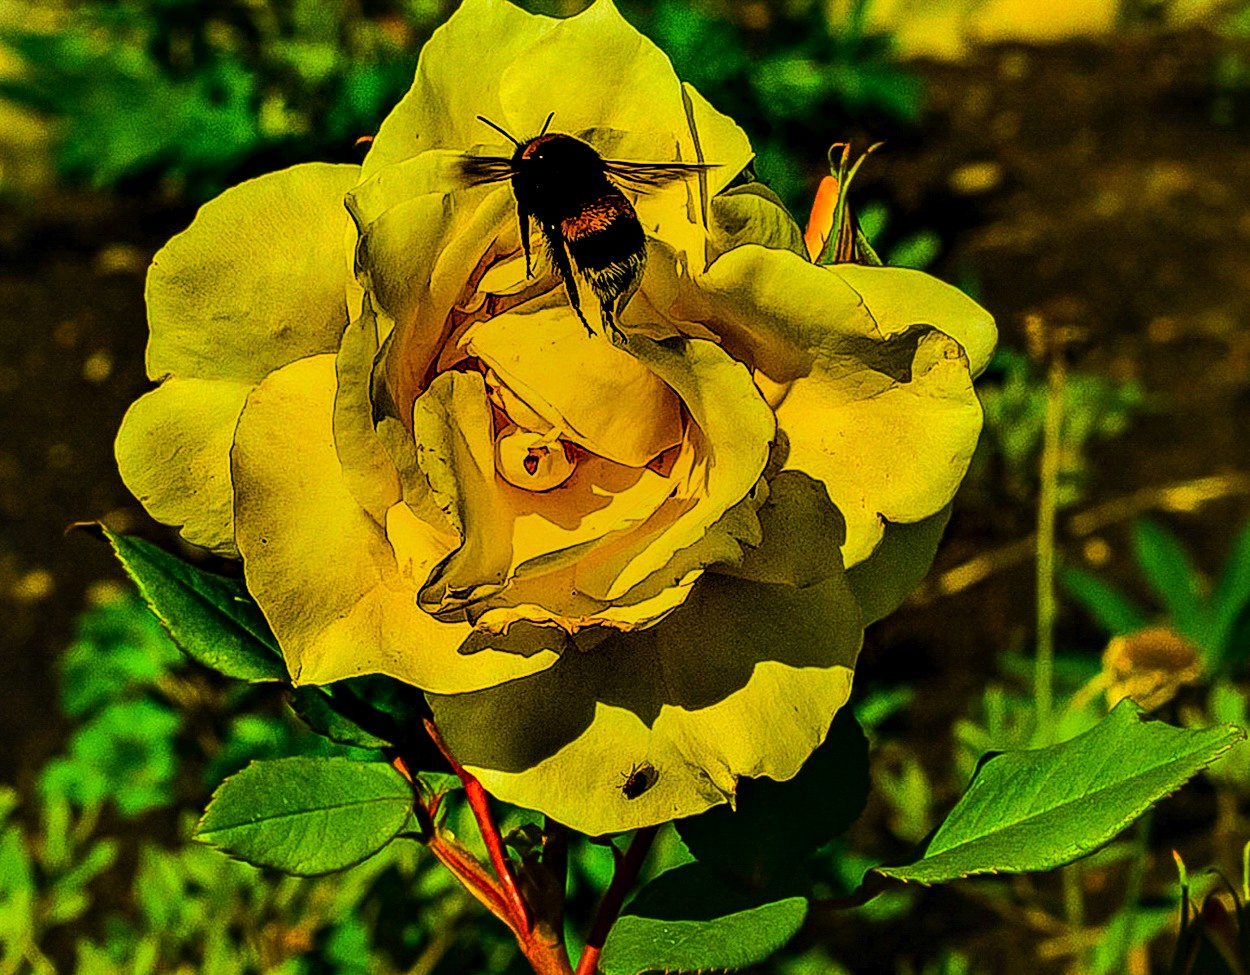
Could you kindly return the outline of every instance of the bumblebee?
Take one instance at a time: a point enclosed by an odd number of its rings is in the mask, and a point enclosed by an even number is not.
[[[555,113],[550,114],[538,136],[523,142],[481,115],[476,118],[505,136],[517,147],[511,158],[468,156],[462,161],[461,172],[470,186],[510,179],[517,206],[521,242],[525,255],[527,276],[532,276],[530,237],[531,218],[536,221],[575,313],[591,335],[596,334],[583,313],[574,269],[587,283],[600,304],[602,319],[616,341],[626,340],[616,323],[616,315],[638,286],[646,263],[646,237],[636,212],[620,185],[643,190],[707,171],[706,164],[640,163],[606,160],[589,144],[570,135],[547,132]]]

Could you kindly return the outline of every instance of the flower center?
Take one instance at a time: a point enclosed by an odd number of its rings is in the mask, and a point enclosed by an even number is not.
[[[575,460],[559,440],[553,440],[548,436],[510,424],[497,435],[495,443],[495,460],[497,472],[510,484],[529,491],[547,491],[558,487],[571,477],[576,467]]]

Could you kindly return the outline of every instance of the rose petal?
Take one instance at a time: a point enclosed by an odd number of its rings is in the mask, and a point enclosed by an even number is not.
[[[350,225],[342,204],[345,193],[359,179],[359,166],[305,164],[255,179],[230,189],[201,208],[192,224],[157,253],[148,272],[146,295],[151,336],[147,353],[148,375],[156,379],[166,375],[257,382],[275,369],[304,356],[334,350],[348,321],[343,281],[344,228]]]
[[[422,536],[409,519],[390,514],[387,527],[399,527],[397,542],[403,554],[403,570],[383,529],[360,508],[344,481],[333,442],[332,423],[335,388],[335,357],[328,355],[302,359],[273,373],[251,393],[239,422],[231,461],[236,491],[236,533],[249,588],[274,629],[296,683],[327,683],[361,674],[382,673],[424,688],[453,694],[497,684],[549,667],[558,656],[550,647],[527,646],[516,653],[494,647],[473,652],[462,646],[473,635],[467,623],[441,623],[418,609],[411,574],[446,553],[446,543],[435,531],[425,538],[429,550],[421,552]]]
[[[666,511],[668,524],[645,526],[618,541],[613,549],[584,559],[578,568],[579,590],[613,602],[655,573],[663,573],[675,580],[694,568],[741,557],[740,541],[758,542],[759,527],[753,511],[763,499],[755,500],[754,489],[764,469],[776,428],[775,419],[745,367],[711,342],[679,337],[659,343],[637,334],[630,338],[630,351],[677,393],[691,418],[686,439],[694,450],[693,464]]]
[[[778,383],[807,375],[818,356],[841,369],[877,368],[883,358],[898,358],[888,343],[905,337],[917,326],[927,326],[945,332],[965,347],[974,375],[987,363],[997,336],[991,316],[960,291],[918,270],[850,265],[817,266],[788,251],[746,243],[726,253],[679,292],[671,312],[680,321],[701,321],[714,331],[734,355],[750,363]]]
[[[370,396],[370,379],[378,347],[376,317],[371,308],[365,308],[358,319],[347,327],[336,357],[336,390],[334,402],[333,429],[334,441],[345,482],[362,508],[381,524],[389,510],[402,495],[399,474],[376,430],[373,420],[373,406]]]
[[[670,480],[650,470],[629,468],[592,456],[580,461],[575,473],[556,490],[538,493],[521,490],[496,476],[493,422],[482,375],[457,372],[440,374],[415,404],[413,424],[419,466],[434,496],[464,540],[464,545],[441,565],[422,594],[422,603],[429,611],[450,615],[499,593],[524,566],[531,572],[548,572],[576,559],[595,541],[646,520],[675,490]]]
[[[234,537],[230,452],[236,424],[252,384],[215,380],[171,378],[135,402],[126,414],[116,440],[115,453],[124,483],[155,519],[176,526],[186,540],[228,557],[237,556]]]
[[[918,341],[906,380],[864,369],[862,373],[841,375],[814,370],[811,376],[796,381],[777,412],[777,420],[790,439],[790,452],[785,466],[821,479],[847,522],[847,536],[842,552],[848,567],[866,559],[881,540],[885,521],[917,522],[934,514],[950,502],[967,468],[981,428],[981,413],[962,348],[941,332],[928,332]]]
[[[928,573],[951,512],[949,504],[937,513],[914,524],[885,523],[883,540],[867,559],[852,567],[847,574],[847,581],[863,612],[866,626],[892,613],[912,593]]]
[[[599,335],[590,335],[567,308],[554,308],[532,313],[515,312],[494,317],[468,331],[460,343],[471,354],[481,359],[512,392],[556,430],[553,435],[573,442],[602,457],[630,467],[644,467],[665,450],[682,442],[681,403],[672,389],[639,359]]]
[[[365,176],[431,148],[467,149],[480,142],[488,130],[475,118],[480,113],[505,126],[510,123],[498,96],[504,70],[523,56],[526,49],[559,24],[557,19],[530,14],[505,0],[465,0],[442,27],[437,29],[422,49],[413,85],[383,123],[362,166]]]
[[[746,244],[727,253],[678,293],[673,314],[705,322],[724,339],[726,347],[784,386],[776,420],[790,440],[788,466],[824,481],[832,500],[848,521],[844,560],[849,567],[866,558],[881,539],[884,521],[915,522],[933,515],[949,502],[966,468],[981,426],[980,408],[972,389],[968,355],[952,336],[972,351],[974,368],[983,365],[993,347],[993,320],[968,297],[926,275],[906,269],[811,265],[791,252]]]
[[[428,695],[437,723],[452,750],[491,793],[508,802],[535,809],[590,835],[619,832],[694,814],[731,799],[739,776],[790,778],[825,735],[832,715],[846,702],[862,631],[856,604],[839,575],[803,590],[705,575],[687,602],[659,627],[611,637],[584,652],[568,653],[551,671],[504,686],[458,697]],[[659,772],[653,787],[631,800],[621,791],[627,775],[642,762]]]
[[[771,249],[782,249],[801,255],[806,253],[803,233],[780,199],[761,183],[749,183],[726,190],[711,200],[711,242],[715,257],[745,244],[758,244]]]

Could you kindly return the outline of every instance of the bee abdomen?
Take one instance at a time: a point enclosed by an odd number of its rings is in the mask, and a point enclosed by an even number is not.
[[[632,206],[622,194],[610,193],[584,204],[576,214],[563,220],[560,228],[570,254],[582,272],[593,281],[597,272],[608,272],[616,265],[620,265],[622,270],[633,265],[638,255],[645,251],[645,235]],[[630,273],[626,280],[633,280]]]

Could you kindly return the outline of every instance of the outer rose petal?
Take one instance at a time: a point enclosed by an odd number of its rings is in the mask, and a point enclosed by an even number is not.
[[[134,403],[125,416],[115,444],[116,458],[125,484],[156,520],[179,527],[183,538],[225,556],[237,556],[234,539],[232,491],[230,473],[230,450],[239,416],[252,385],[228,381],[172,378]]]
[[[843,554],[847,567],[867,558],[882,537],[883,521],[916,522],[934,514],[949,502],[965,470],[980,430],[980,407],[972,390],[970,370],[982,367],[992,350],[995,333],[991,317],[957,290],[919,272],[902,269],[812,265],[788,251],[745,244],[725,254],[676,296],[673,314],[680,320],[702,321],[722,337],[726,346],[779,384],[777,420],[790,442],[787,466],[822,480],[848,522]]]
[[[472,633],[467,623],[440,623],[417,608],[413,582],[405,578],[447,551],[436,533],[425,533],[402,513],[386,518],[405,559],[403,573],[385,531],[359,507],[342,476],[331,432],[336,373],[334,356],[324,355],[297,361],[272,374],[252,392],[240,420],[232,454],[237,538],[248,586],[269,621],[286,656],[295,683],[326,683],[360,674],[383,673],[418,686],[453,693],[482,688],[542,670],[558,657],[547,647],[529,645],[513,653],[493,649],[467,653],[462,646]]]
[[[959,345],[941,332],[931,332],[920,338],[906,382],[865,369],[862,374],[838,377],[815,370],[810,377],[796,381],[777,412],[778,423],[790,438],[790,451],[786,466],[822,480],[847,522],[847,538],[842,550],[848,567],[866,559],[883,537],[884,521],[917,522],[933,514],[950,502],[967,468],[981,428],[981,410],[972,387],[966,359]]]
[[[886,523],[883,540],[869,558],[852,567],[847,574],[847,580],[863,611],[865,627],[893,612],[916,588],[928,573],[951,513],[949,505],[936,514],[913,524]]]
[[[482,140],[485,129],[475,116],[480,113],[501,124],[507,124],[498,93],[503,73],[530,45],[557,26],[558,19],[529,14],[506,0],[465,0],[444,25],[437,29],[422,49],[413,86],[384,121],[362,166],[366,178],[385,166],[400,162],[430,148],[466,149]]]
[[[623,831],[697,813],[733,798],[737,776],[791,778],[824,737],[833,713],[847,701],[862,630],[858,609],[840,574],[807,589],[756,584],[709,574],[700,580],[689,600],[659,627],[615,636],[581,652],[565,654],[558,665],[544,674],[473,694],[453,696],[427,695],[448,745],[491,793],[504,800],[538,810],[590,835]],[[629,770],[646,761],[660,773],[652,789],[628,800],[621,789]]]
[[[359,166],[305,164],[245,182],[204,205],[190,226],[157,253],[147,275],[146,299],[151,333],[147,354],[148,376],[157,379],[166,375],[257,382],[274,370],[303,356],[335,350],[348,319],[343,282],[344,229],[350,225],[343,207],[344,194],[359,180]]]

